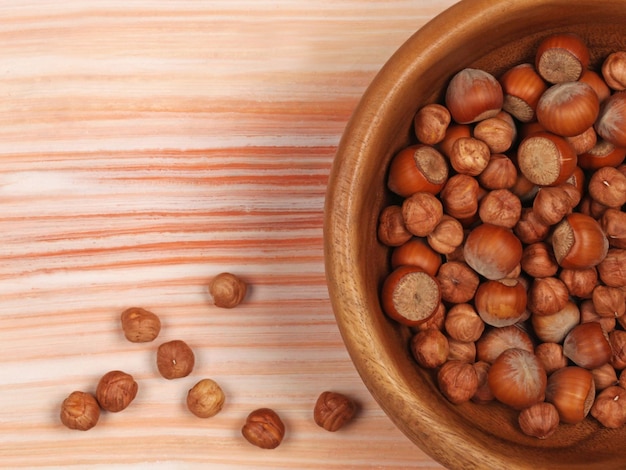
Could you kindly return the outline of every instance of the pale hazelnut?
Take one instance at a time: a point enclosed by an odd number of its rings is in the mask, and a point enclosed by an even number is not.
[[[539,190],[536,195],[532,205],[533,211],[541,223],[548,225],[555,225],[565,217],[572,209],[571,200],[567,191],[562,186],[556,186],[552,187],[544,187]]]
[[[610,345],[611,352],[610,363],[617,370],[622,370],[626,368],[626,331],[616,329],[608,333],[608,341]]]
[[[536,71],[533,64],[527,63],[522,63],[508,69],[499,79],[503,89],[504,95],[503,109],[509,112],[521,122],[530,122],[535,116],[535,110],[539,99],[548,86],[543,79]]]
[[[440,391],[451,403],[458,404],[469,401],[474,395],[478,387],[478,378],[477,373],[472,364],[466,362],[455,360],[450,360],[443,364],[439,369],[437,375],[437,381]]]
[[[217,275],[211,280],[208,286],[208,290],[213,302],[216,307],[225,308],[233,308],[240,304],[246,296],[247,290],[247,284],[237,276],[231,273],[225,272]]]
[[[455,251],[462,243],[464,239],[464,230],[462,224],[456,219],[448,215],[444,214],[440,221],[430,234],[428,234],[427,239],[428,243],[432,249],[441,254],[449,254]]]
[[[244,438],[251,444],[263,449],[273,449],[279,446],[283,439],[285,434],[285,428],[284,424],[277,413],[271,409],[267,408],[261,408],[251,412],[247,417],[241,431]]]
[[[130,374],[117,370],[106,373],[100,380],[96,389],[96,398],[101,408],[107,411],[114,412],[118,412],[123,410],[128,407],[135,398],[138,391],[138,384]]]
[[[477,176],[485,169],[489,161],[491,153],[487,144],[481,140],[471,137],[463,137],[456,140],[452,147],[449,157],[450,164],[455,171],[460,174],[464,174],[472,176]]]
[[[546,277],[534,279],[528,290],[528,308],[534,315],[550,315],[564,308],[569,300],[569,293],[563,281],[555,277]]]
[[[615,287],[626,287],[626,249],[610,248],[604,258],[597,267],[598,274],[600,279],[605,285]]]
[[[219,385],[214,380],[206,378],[199,381],[188,391],[186,402],[188,409],[195,415],[201,418],[208,418],[214,416],[221,411],[225,401],[225,396],[223,391]]]
[[[559,413],[560,419],[563,423],[575,424],[581,422],[588,414],[594,401],[595,395],[595,386],[591,372],[584,368],[576,366],[568,366],[554,372],[549,376],[545,396],[546,401],[555,405]]]
[[[330,432],[335,432],[341,428],[353,418],[357,410],[357,405],[352,399],[340,393],[329,391],[325,391],[320,394],[315,405],[313,415],[315,423],[319,426]]]
[[[614,90],[621,91],[626,89],[626,51],[616,51],[611,53],[607,56],[602,64],[601,69],[602,76],[604,79],[608,87]]]
[[[609,242],[609,246],[619,248],[626,248],[626,212],[613,208],[609,208],[602,214],[600,221],[601,226]]]
[[[173,340],[162,344],[158,347],[156,360],[158,369],[161,375],[167,379],[174,379],[188,376],[193,369],[195,362],[195,357],[191,348],[183,340]]]
[[[446,331],[449,336],[458,341],[467,342],[473,342],[478,340],[481,336],[485,328],[485,324],[471,304],[467,303],[460,303],[452,306],[448,311],[444,325]]]
[[[598,315],[594,308],[593,303],[591,299],[586,299],[581,302],[579,307],[581,316],[581,323],[596,322],[600,324],[605,332],[609,332],[615,329],[617,321],[615,317],[609,316],[602,316]]]
[[[424,106],[417,111],[413,121],[415,134],[420,143],[432,145],[439,143],[444,139],[447,129],[451,121],[451,117],[450,113],[446,107],[436,103],[432,103]]]
[[[618,385],[618,380],[616,370],[609,362],[599,367],[591,370],[594,380],[596,390],[599,391],[614,385]]]
[[[568,360],[563,353],[562,345],[558,343],[548,342],[542,342],[537,345],[534,350],[535,354],[542,364],[548,375],[552,374],[555,371],[567,366]]]
[[[512,187],[509,188],[514,194],[518,196],[523,203],[527,204],[531,202],[534,198],[536,194],[540,187],[534,183],[529,180],[523,173],[517,172],[516,180]]]
[[[599,220],[609,207],[604,205],[592,198],[589,194],[585,194],[581,199],[578,210],[581,214],[589,216],[595,219]]]
[[[525,246],[522,254],[521,265],[522,270],[530,276],[535,277],[550,277],[556,275],[559,268],[551,248],[546,242],[537,242]]]
[[[414,235],[422,237],[426,236],[432,232],[439,223],[443,215],[443,209],[442,204],[437,197],[430,193],[424,192],[418,192],[405,199],[402,203],[402,213],[405,225],[408,231]]]
[[[519,220],[513,229],[514,233],[522,243],[529,244],[545,240],[550,231],[550,226],[540,221],[532,207],[525,207],[522,210]]]
[[[544,92],[538,102],[536,112],[537,119],[548,131],[560,136],[569,137],[578,135],[593,126],[599,112],[600,105],[598,97],[594,89],[585,82],[577,81],[570,81],[553,85]]]
[[[440,198],[446,213],[447,214],[458,219],[465,219],[471,217],[478,212],[478,200],[479,184],[476,179],[468,175],[457,174],[450,177],[444,186],[440,194]]]
[[[481,404],[489,403],[495,399],[487,381],[488,375],[488,371],[491,365],[484,361],[478,361],[473,364],[476,371],[478,380],[478,386],[476,391],[470,401]]]
[[[446,307],[441,301],[437,306],[434,313],[425,321],[410,327],[416,332],[426,330],[432,328],[442,331],[444,327],[444,323],[446,315]]]
[[[588,185],[588,191],[590,196],[594,200],[607,207],[619,208],[626,203],[626,176],[615,168],[610,166],[600,168],[594,172],[590,178]]]
[[[402,206],[393,204],[385,207],[381,212],[379,217],[377,234],[380,242],[387,246],[394,247],[402,245],[411,239],[413,236],[407,229],[404,222],[402,211]]]
[[[161,328],[161,323],[159,317],[152,312],[142,308],[132,307],[123,311],[121,315],[121,324],[125,336],[129,341],[138,343],[143,342],[152,342],[158,335]]]
[[[594,308],[597,314],[601,316],[620,317],[626,313],[626,293],[621,288],[602,285],[601,284],[594,287],[592,294],[592,300]]]
[[[482,222],[500,226],[511,229],[517,224],[520,218],[522,209],[522,204],[520,198],[507,189],[496,189],[488,192],[481,200],[479,204],[478,214]]]
[[[507,156],[503,154],[492,154],[490,159],[486,167],[483,171],[477,178],[481,186],[488,190],[501,189],[509,189],[513,188],[517,181],[517,169],[511,159]]]
[[[92,394],[80,391],[74,391],[62,402],[60,414],[61,421],[67,428],[78,430],[85,431],[94,427],[98,422],[100,414],[100,407],[96,399]]]
[[[581,133],[573,136],[565,137],[565,139],[572,147],[577,155],[579,155],[589,151],[596,145],[597,141],[597,134],[593,126],[591,126]]]
[[[526,350],[530,352],[534,352],[534,345],[528,333],[517,324],[503,327],[496,327],[488,329],[476,343],[477,360],[486,362],[491,364],[505,350],[513,348]]]
[[[473,298],[480,281],[479,277],[476,272],[465,263],[457,261],[453,261],[442,264],[436,276],[441,292],[441,298],[445,301],[453,303],[463,303],[468,302]]]
[[[461,124],[467,124],[480,121],[494,116],[501,111],[504,98],[501,84],[489,73],[480,69],[466,68],[454,74],[448,85],[445,96],[445,103],[454,121]]]
[[[531,321],[534,332],[541,341],[547,342],[560,343],[574,327],[580,323],[580,310],[576,303],[568,301],[563,309],[548,315],[531,315]]]
[[[626,389],[616,385],[607,388],[601,391],[596,398],[592,407],[589,413],[602,424],[605,428],[619,428],[626,424]]]
[[[474,363],[476,359],[476,344],[472,341],[468,342],[456,340],[448,336],[448,341],[449,351],[448,355],[447,360],[455,360],[468,363]]]
[[[522,410],[518,417],[518,423],[522,432],[527,435],[541,439],[545,439],[552,435],[558,427],[560,419],[557,409],[553,404],[545,402],[540,402]]]
[[[411,338],[410,349],[414,358],[419,365],[426,368],[435,368],[441,365],[447,360],[449,353],[449,344],[448,339],[443,332],[435,328],[428,328],[418,332]]]
[[[516,129],[509,121],[497,117],[488,118],[477,123],[473,131],[473,136],[486,144],[492,154],[502,153],[509,150],[514,140]]]
[[[586,369],[593,369],[608,363],[611,359],[612,350],[608,335],[597,322],[590,322],[586,323],[582,323],[572,328],[563,341],[563,353],[567,357],[575,364]]]
[[[576,297],[584,299],[586,298],[590,298],[593,290],[598,281],[597,269],[594,266],[589,268],[581,269],[561,269],[558,275],[559,279],[565,284],[570,295]]]

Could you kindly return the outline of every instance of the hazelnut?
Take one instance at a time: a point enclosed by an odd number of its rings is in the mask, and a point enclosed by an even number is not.
[[[215,306],[222,308],[233,308],[240,304],[246,296],[247,290],[247,284],[237,276],[228,272],[224,272],[217,275],[211,280],[208,286],[209,293]]]
[[[608,241],[599,223],[590,216],[579,213],[573,213],[566,216],[554,229],[552,236],[552,244],[555,257],[561,267],[571,269],[583,269],[598,265],[607,255]]]
[[[601,285],[596,285],[592,292],[592,303],[597,314],[601,316],[620,317],[626,313],[626,292],[620,288]]]
[[[534,345],[528,333],[515,324],[509,326],[492,328],[486,331],[480,339],[476,343],[477,359],[492,364],[500,354],[510,348],[523,349],[529,352],[534,352]]]
[[[456,219],[448,215],[444,214],[440,221],[431,233],[427,237],[428,244],[437,252],[443,254],[449,254],[455,251],[462,243],[464,239],[464,230],[462,224]]]
[[[623,124],[626,118],[626,92],[617,92],[608,97],[602,104],[598,118],[595,124],[596,131],[600,137],[617,147],[626,147],[626,128]]]
[[[411,329],[415,332],[423,331],[432,328],[437,329],[443,331],[446,314],[446,306],[441,301],[435,310],[435,311],[427,320],[417,325],[411,326]]]
[[[579,79],[579,81],[586,83],[592,87],[596,93],[598,97],[600,103],[610,96],[611,92],[604,79],[599,73],[590,69],[585,69]]]
[[[448,339],[439,329],[433,328],[427,328],[416,333],[412,338],[410,344],[410,349],[414,358],[419,365],[426,368],[435,368],[443,364],[447,360],[449,353],[449,344]]]
[[[550,277],[557,274],[559,267],[553,254],[551,247],[546,242],[537,242],[525,246],[522,254],[521,265],[522,270],[532,277]]]
[[[602,366],[591,370],[594,380],[596,391],[600,391],[605,389],[611,386],[618,384],[618,380],[616,370],[610,363],[607,363]]]
[[[626,51],[615,51],[608,55],[602,64],[601,69],[601,73],[608,87],[617,91],[621,91],[626,89]]]
[[[455,174],[448,179],[440,194],[440,198],[446,213],[447,214],[458,219],[467,219],[477,213],[478,207],[478,202],[479,184],[477,180],[469,175]]]
[[[609,332],[608,337],[612,353],[611,354],[610,362],[613,367],[618,370],[626,369],[626,331],[616,329]]]
[[[542,364],[548,375],[568,365],[568,359],[564,356],[561,344],[549,342],[542,342],[535,347],[535,354]]]
[[[183,340],[173,340],[162,344],[158,347],[157,354],[157,366],[160,373],[165,379],[174,379],[188,376],[192,372],[195,362],[195,357],[191,348]]]
[[[495,399],[488,384],[487,379],[488,375],[488,371],[491,365],[484,361],[478,361],[473,364],[476,371],[478,379],[478,386],[476,391],[474,395],[472,396],[471,401],[481,404],[489,403]]]
[[[579,298],[590,298],[593,290],[598,281],[597,269],[594,266],[589,268],[581,269],[561,269],[558,276],[561,281],[565,284],[570,295]]]
[[[382,210],[379,218],[377,235],[380,242],[387,246],[393,247],[402,245],[412,238],[413,235],[408,231],[404,223],[401,206],[397,205],[389,205]]]
[[[492,75],[485,71],[477,69],[465,68],[453,76],[446,90],[445,103],[454,121],[460,124],[467,124],[480,121],[494,116],[501,111],[504,97],[501,85]]]
[[[572,33],[556,33],[543,39],[538,46],[535,55],[535,67],[540,76],[550,83],[559,83],[579,80],[584,70],[589,66],[590,56],[589,51],[586,44],[579,36]]]
[[[602,316],[598,315],[593,306],[593,303],[591,299],[587,299],[582,301],[579,306],[581,318],[581,323],[596,322],[600,324],[605,332],[609,332],[615,329],[617,321],[615,317],[609,316]]]
[[[537,193],[533,202],[532,208],[539,221],[546,225],[554,225],[561,221],[572,209],[571,200],[567,191],[562,186],[555,186],[553,187],[542,187]]]
[[[595,322],[590,322],[586,323],[582,323],[572,328],[563,341],[563,353],[567,357],[576,365],[587,369],[593,369],[601,366],[607,363],[611,360],[612,350],[608,336],[599,323]]]
[[[447,399],[454,404],[458,404],[466,402],[470,400],[478,389],[478,378],[477,373],[472,364],[457,360],[449,360],[440,367],[437,374],[437,382],[440,390]]]
[[[481,186],[488,190],[501,189],[511,189],[517,183],[517,169],[511,159],[507,156],[503,154],[492,154],[487,166],[477,178]]]
[[[424,192],[417,192],[405,199],[402,204],[402,212],[405,225],[408,231],[414,235],[422,237],[426,236],[432,232],[439,223],[443,215],[443,209],[442,204],[437,197],[430,193]]]
[[[626,389],[616,385],[614,385],[603,390],[598,394],[590,411],[591,415],[607,428],[619,428],[626,424]]]
[[[565,137],[565,139],[572,147],[575,153],[579,155],[589,151],[594,148],[597,142],[597,134],[593,126],[591,126],[581,133],[573,136]]]
[[[531,320],[534,332],[541,341],[547,342],[560,343],[566,336],[580,321],[580,311],[578,306],[574,302],[568,301],[563,309],[549,315],[532,315]]]
[[[480,200],[478,213],[482,222],[500,226],[511,229],[516,225],[520,218],[522,209],[522,204],[520,198],[507,189],[496,189],[489,192]]]
[[[554,186],[565,182],[572,174],[577,164],[577,156],[571,146],[563,137],[547,132],[538,132],[525,138],[520,142],[517,152],[517,162],[520,171],[529,181],[539,186]]]
[[[613,287],[626,287],[626,249],[610,248],[604,258],[597,267],[598,274],[600,279],[605,285]]]
[[[529,244],[535,243],[546,239],[550,231],[550,226],[541,222],[531,207],[523,208],[518,222],[512,230],[522,243]]]
[[[497,117],[488,118],[476,124],[473,131],[473,136],[483,142],[488,146],[490,153],[495,154],[502,153],[510,149],[514,139],[516,130],[514,126],[508,121],[496,116]]]
[[[626,248],[626,212],[612,208],[608,208],[601,217],[600,222],[601,226],[609,241],[609,246],[619,248]]]
[[[241,431],[244,438],[253,445],[263,449],[273,449],[279,446],[283,439],[285,434],[285,428],[284,424],[277,413],[271,409],[267,408],[261,408],[251,412],[247,417]]]
[[[557,408],[561,422],[573,424],[583,421],[588,414],[593,404],[595,396],[595,386],[592,373],[588,370],[577,366],[568,366],[554,372],[549,376],[545,394],[546,401],[553,404]]]
[[[496,225],[483,223],[470,231],[466,238],[463,252],[466,263],[479,274],[491,280],[501,279],[509,274],[520,263],[523,249],[520,240],[508,229]]]
[[[479,175],[486,167],[489,161],[491,154],[490,150],[487,144],[481,140],[471,137],[462,137],[455,141],[450,152],[449,159],[452,168],[458,173],[473,176]]]
[[[221,411],[225,400],[225,396],[220,386],[214,380],[206,378],[199,381],[188,391],[186,402],[188,409],[195,415],[201,418],[208,418],[214,416]]]
[[[541,402],[533,405],[521,411],[518,417],[518,423],[522,432],[527,435],[541,439],[545,439],[554,433],[558,427],[560,420],[558,412],[555,406],[551,403]]]
[[[509,326],[521,321],[525,314],[528,300],[525,286],[516,279],[501,279],[499,280],[488,280],[483,282],[478,286],[474,300],[476,310],[484,322],[489,325],[497,327]]]
[[[467,303],[460,303],[452,306],[447,313],[444,325],[446,331],[449,336],[458,341],[469,342],[477,341],[481,336],[485,328],[485,324],[471,304]]]
[[[451,123],[446,130],[443,140],[436,146],[441,152],[444,155],[449,158],[451,154],[454,143],[460,138],[467,137],[471,137],[471,127],[468,125],[464,125],[453,123]]]
[[[468,363],[474,363],[476,359],[476,344],[472,341],[468,342],[455,340],[454,338],[448,337],[448,341],[449,351],[448,355],[447,360],[455,360]]]
[[[417,111],[413,121],[415,134],[418,140],[424,144],[434,145],[442,141],[445,136],[446,131],[451,121],[451,117],[450,113],[446,107],[440,104],[432,103],[424,106]]]
[[[67,428],[78,430],[85,431],[90,429],[96,425],[99,419],[100,413],[100,407],[95,397],[89,393],[78,391],[74,391],[62,402],[60,416],[61,421]]]
[[[544,278],[537,278],[533,280],[528,291],[528,307],[531,312],[536,315],[549,315],[557,313],[564,308],[569,300],[569,293],[563,281],[555,277],[548,277]]]
[[[435,278],[418,267],[405,265],[395,268],[385,279],[381,291],[381,303],[384,311],[389,317],[402,324],[409,326],[415,326],[427,320],[436,312],[441,300],[441,291],[439,284]]]
[[[334,432],[338,430],[351,420],[355,414],[357,407],[353,400],[342,394],[330,391],[325,391],[319,395],[315,405],[313,415],[315,423],[319,426],[330,432]]]
[[[569,81],[553,85],[544,92],[538,102],[536,112],[537,121],[547,130],[559,136],[570,137],[578,135],[592,127],[598,115],[600,106],[598,97],[594,89],[586,83],[579,81]]]
[[[441,292],[441,297],[444,301],[454,303],[463,303],[468,302],[473,298],[480,281],[478,275],[466,263],[458,261],[452,261],[442,264],[436,276],[437,281]]]
[[[546,84],[542,78],[536,71],[532,63],[522,63],[507,70],[499,79],[503,89],[504,97],[503,109],[509,112],[521,122],[531,122],[535,116],[535,110],[540,97],[547,88]]]
[[[541,363],[534,353],[526,350],[513,348],[505,351],[492,363],[488,373],[488,383],[496,399],[514,409],[521,410],[537,403],[543,401],[547,382],[547,374]]]
[[[405,265],[416,266],[434,277],[442,263],[441,255],[433,250],[423,238],[415,237],[392,250],[391,261],[391,265],[392,269]]]
[[[440,152],[430,145],[416,144],[400,150],[392,159],[389,166],[387,185],[391,191],[403,197],[408,197],[417,192],[427,192],[436,194],[440,191],[448,177],[448,165],[444,157]]]
[[[138,391],[138,384],[131,375],[118,370],[107,372],[100,380],[96,389],[96,398],[101,408],[107,411],[114,412],[118,412],[123,410],[128,407],[130,403],[134,400]]]
[[[588,185],[588,192],[592,199],[607,207],[614,208],[619,208],[626,203],[626,176],[617,169],[613,167],[602,167],[595,171],[590,178]]]
[[[516,178],[514,185],[510,189],[514,194],[518,196],[523,203],[530,203],[534,198],[539,188],[539,186],[529,180],[523,174],[518,172]]]
[[[626,148],[617,147],[611,143],[598,137],[596,144],[590,149],[578,155],[578,166],[585,170],[596,170],[602,167],[609,166],[616,166],[623,162],[626,156]]]
[[[138,343],[145,342],[152,342],[158,335],[161,328],[161,323],[159,317],[150,311],[136,307],[132,307],[123,311],[121,315],[121,324],[125,336],[129,341]]]

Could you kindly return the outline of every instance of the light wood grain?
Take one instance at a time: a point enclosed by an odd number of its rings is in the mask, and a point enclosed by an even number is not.
[[[372,399],[354,369],[340,337],[328,299],[323,264],[322,220],[327,177],[340,135],[362,92],[389,56],[412,33],[453,1],[216,0],[210,1],[1,1],[0,6],[0,329],[0,466],[7,468],[273,468],[442,468],[397,430]],[[64,429],[57,416],[61,400],[73,390],[93,391],[100,376],[113,368],[133,373],[140,385],[136,401],[120,414],[104,413],[97,427],[85,433]],[[239,431],[248,412],[263,405],[276,409],[286,421],[287,433],[283,444],[275,451],[261,451],[244,441]],[[361,404],[357,420],[338,433],[327,433],[312,422],[312,408],[317,395],[328,388],[349,394]],[[197,366],[190,377],[169,382],[158,375],[153,356],[158,343],[171,339],[185,339],[196,352]],[[208,420],[198,420],[184,409],[186,390],[204,376],[220,382],[228,398],[222,413]],[[143,306],[160,315],[164,327],[154,344],[130,344],[121,333],[118,315],[128,306]],[[238,273],[252,286],[242,306],[228,312],[211,306],[204,286],[220,270]]]

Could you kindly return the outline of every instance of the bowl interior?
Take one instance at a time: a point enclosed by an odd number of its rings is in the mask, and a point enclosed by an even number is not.
[[[611,50],[626,50],[626,10],[622,1],[549,1],[537,0],[519,1],[465,0],[448,9],[417,32],[393,55],[368,88],[345,130],[332,169],[326,199],[325,242],[326,268],[330,296],[341,333],[355,366],[372,395],[400,429],[427,453],[449,468],[569,468],[626,468],[626,429],[606,430],[591,418],[576,426],[561,424],[556,434],[545,440],[526,437],[517,428],[517,414],[502,405],[450,404],[438,391],[431,372],[420,369],[410,356],[407,345],[411,332],[386,318],[379,306],[379,288],[388,271],[389,251],[376,240],[377,214],[392,199],[385,187],[386,169],[391,158],[397,151],[413,142],[411,126],[414,112],[424,104],[441,100],[447,82],[455,72],[465,67],[481,68],[497,76],[517,63],[532,61],[538,42],[547,35],[559,31],[575,32],[584,38],[592,51],[592,66],[596,67]]]

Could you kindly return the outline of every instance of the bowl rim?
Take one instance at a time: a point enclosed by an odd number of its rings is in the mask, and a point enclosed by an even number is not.
[[[357,286],[365,282],[364,272],[350,269],[361,255],[356,230],[349,230],[366,215],[363,211],[363,201],[355,196],[362,174],[373,163],[367,161],[364,148],[390,126],[380,118],[386,115],[404,92],[407,83],[420,72],[419,68],[434,63],[442,51],[468,40],[463,31],[475,29],[482,24],[490,24],[506,14],[513,29],[516,15],[536,9],[538,22],[546,21],[539,16],[548,12],[570,11],[572,5],[584,8],[598,8],[598,4],[592,0],[528,0],[520,1],[500,0],[461,0],[433,18],[408,38],[383,66],[367,88],[349,120],[338,146],[329,177],[324,210],[324,250],[327,284],[332,306],[339,329],[349,354],[360,376],[373,397],[401,431],[438,462],[450,468],[538,468],[537,463],[530,458],[527,465],[515,467],[505,442],[497,442],[497,436],[468,435],[451,427],[446,433],[435,435],[430,431],[441,428],[442,420],[434,408],[414,402],[408,403],[389,399],[387,389],[391,386],[408,393],[411,384],[395,365],[390,365],[389,340],[380,330],[380,319],[375,315],[371,315],[367,300]],[[623,3],[618,1],[603,2],[603,13],[623,10]],[[413,423],[412,430],[395,417],[404,412]],[[576,467],[566,462],[563,468],[583,468],[588,463],[582,462]],[[419,57],[419,64],[407,62],[407,56]],[[381,195],[376,188],[369,188],[371,198]],[[488,447],[490,452],[476,455],[477,447],[483,450]],[[569,17],[567,13],[562,16],[562,25],[566,26]],[[455,424],[454,419],[444,422],[451,426]],[[560,20],[553,20],[549,25],[553,26]],[[397,81],[398,85],[390,86],[392,80]]]

